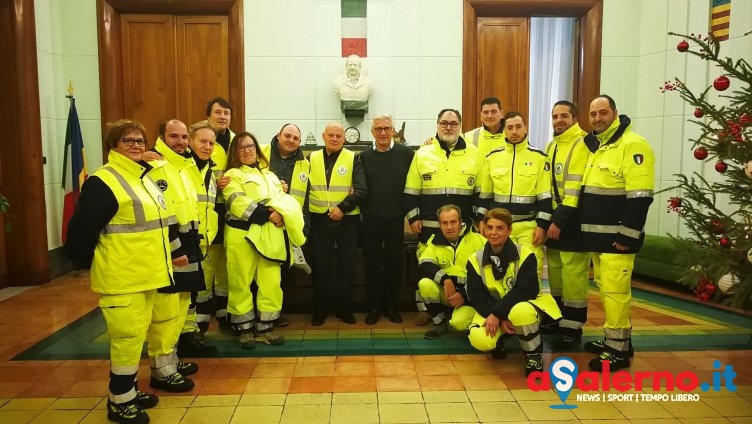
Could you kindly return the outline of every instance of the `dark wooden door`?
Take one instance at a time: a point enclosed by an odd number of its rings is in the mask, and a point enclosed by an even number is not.
[[[477,71],[474,103],[478,105],[483,98],[493,95],[499,97],[505,111],[515,110],[527,115],[529,82],[528,83],[529,45],[529,18],[479,17],[477,23]],[[473,128],[479,125],[479,116],[475,115],[471,120],[473,125],[467,129]]]
[[[205,102],[215,96],[229,97],[229,73],[227,16],[181,16],[154,14],[121,14],[123,94],[124,117],[135,119],[144,124],[150,141],[156,140],[158,124],[166,119],[175,118],[182,120],[189,126],[193,123],[205,118]]]

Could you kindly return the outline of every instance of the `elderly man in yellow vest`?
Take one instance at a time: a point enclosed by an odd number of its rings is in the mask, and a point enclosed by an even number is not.
[[[313,279],[315,303],[312,325],[317,326],[323,325],[327,318],[333,295],[332,290],[336,291],[336,316],[346,323],[353,324],[357,321],[352,313],[352,305],[355,256],[359,232],[359,205],[367,197],[367,187],[364,169],[353,152],[343,148],[344,138],[344,129],[340,123],[330,123],[324,128],[323,135],[325,144],[324,149],[313,152],[309,157],[310,164],[309,189],[309,209],[311,217],[311,229],[309,242],[313,255]],[[332,275],[333,261],[337,257],[337,275]]]

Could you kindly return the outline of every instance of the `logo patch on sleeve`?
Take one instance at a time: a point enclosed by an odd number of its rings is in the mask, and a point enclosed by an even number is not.
[[[432,175],[430,174],[423,174],[422,177],[423,181],[430,181],[432,179]]]
[[[644,155],[642,154],[634,154],[633,157],[634,162],[638,165],[641,165],[644,161]]]
[[[162,192],[164,192],[166,191],[168,187],[168,183],[165,180],[161,179],[157,181],[156,180],[156,185],[160,188]]]
[[[473,177],[469,177],[467,181],[467,185],[473,187],[475,183],[475,178]]]

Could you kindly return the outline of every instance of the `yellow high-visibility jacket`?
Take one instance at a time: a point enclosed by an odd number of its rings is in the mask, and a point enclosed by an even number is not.
[[[426,243],[431,236],[440,233],[436,212],[443,205],[454,204],[460,207],[463,221],[470,224],[475,215],[478,198],[477,194],[480,190],[480,177],[485,164],[478,152],[477,148],[460,137],[451,151],[445,148],[441,142],[435,137],[431,144],[420,147],[413,157],[406,180],[404,201],[407,219],[411,223],[422,219],[423,229],[419,238],[422,243]]]
[[[631,120],[625,115],[619,115],[610,127],[600,134],[588,134],[585,140],[592,153],[589,159],[585,172],[580,196],[582,219],[581,227],[585,249],[592,252],[633,254],[640,250],[644,237],[644,227],[649,207],[653,200],[654,180],[654,157],[652,149],[644,138],[631,130]],[[620,251],[613,246],[614,242],[630,247],[628,251]]]
[[[591,153],[584,142],[584,138],[587,133],[580,128],[579,124],[575,124],[556,137],[547,145],[546,151],[552,183],[551,189],[553,210],[551,222],[556,224],[562,231],[558,240],[548,239],[545,245],[555,249],[569,251],[582,251],[580,227],[579,198],[585,168]]]
[[[540,228],[548,229],[550,222],[552,208],[551,201],[551,181],[545,153],[530,146],[527,137],[522,142],[515,144],[505,142],[505,146],[490,153],[486,158],[487,162],[481,180],[481,196],[484,200],[480,212],[484,213],[493,208],[500,207],[508,209],[512,214],[515,222],[535,220]]]

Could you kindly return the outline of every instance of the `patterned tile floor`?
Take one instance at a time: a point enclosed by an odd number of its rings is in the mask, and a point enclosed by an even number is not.
[[[209,336],[226,357],[196,360],[201,369],[194,377],[197,386],[189,394],[177,396],[160,392],[160,405],[148,411],[153,423],[404,423],[474,422],[693,423],[752,423],[751,317],[705,307],[696,303],[640,291],[636,296],[633,320],[637,353],[629,371],[692,371],[700,381],[712,381],[715,359],[735,367],[737,391],[695,391],[699,400],[686,402],[673,401],[667,388],[624,391],[630,395],[668,395],[669,400],[645,401],[607,399],[616,391],[586,393],[600,395],[599,401],[576,401],[576,388],[566,401],[579,407],[568,411],[548,407],[562,403],[555,391],[531,391],[525,381],[520,354],[514,350],[505,361],[497,361],[468,349],[459,334],[441,340],[441,348],[427,344],[421,337],[423,329],[412,326],[412,314],[404,314],[405,324],[396,325],[382,319],[376,326],[366,326],[360,313],[356,325],[344,325],[332,316],[323,327],[310,328],[308,315],[289,315],[292,325],[285,330],[288,350],[276,350],[264,345],[247,352],[236,349],[232,339],[213,330]],[[104,407],[107,389],[106,335],[95,311],[97,296],[89,291],[87,279],[64,277],[0,301],[0,423],[107,423]],[[597,337],[604,318],[596,292],[591,292],[589,320],[584,332],[589,338]],[[571,357],[582,371],[592,355],[583,352],[551,353],[549,348],[543,357],[547,363],[559,356]],[[144,360],[139,375],[141,387],[148,387],[148,363]]]

